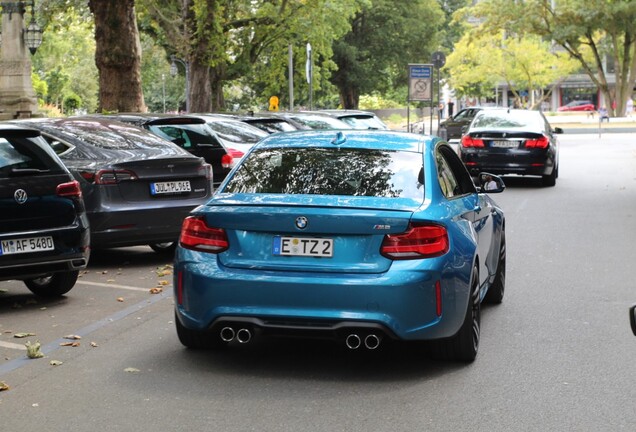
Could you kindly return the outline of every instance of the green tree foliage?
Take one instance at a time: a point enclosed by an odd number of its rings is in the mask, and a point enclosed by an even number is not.
[[[287,44],[294,43],[295,49],[309,41],[314,45],[314,53],[327,60],[330,56],[332,39],[348,30],[348,19],[356,10],[357,0],[295,0],[138,0],[137,4],[143,15],[142,28],[153,35],[166,49],[170,54],[175,54],[189,64],[189,80],[191,111],[211,111],[224,109],[223,87],[226,83],[234,81],[258,88],[260,93],[281,94],[280,84],[286,82]]]
[[[491,96],[494,87],[504,81],[515,96],[515,104],[519,106],[526,105],[530,108],[535,108],[549,98],[552,89],[562,78],[575,71],[579,65],[564,53],[552,52],[550,44],[535,36],[530,36],[522,38],[506,37],[503,32],[492,34],[478,26],[464,35],[457,45],[455,50],[448,58],[446,69],[450,75],[449,82],[459,95],[478,97]],[[529,100],[525,101],[521,95],[523,90],[529,93]]]
[[[636,2],[628,0],[556,0],[552,1],[540,0],[526,0],[522,2],[512,2],[508,0],[482,0],[469,12],[484,20],[484,25],[490,29],[503,30],[510,34],[525,35],[534,34],[560,45],[572,58],[576,59],[591,79],[598,87],[611,107],[616,101],[620,116],[624,114],[625,102],[631,94],[636,78]],[[612,59],[615,66],[615,85],[611,85],[605,65],[605,58]]]
[[[44,32],[42,44],[32,59],[33,69],[40,79],[46,82],[48,91],[44,98],[45,103],[54,105],[63,110],[63,100],[68,95],[75,94],[81,99],[81,108],[90,111],[94,111],[97,105],[98,81],[94,59],[95,45],[92,19],[80,2],[64,1],[57,1],[44,2],[38,9],[39,17],[42,22]]]
[[[350,32],[334,43],[334,60],[339,69],[333,74],[332,81],[339,91],[341,105],[345,108],[357,108],[361,94],[369,93],[375,90],[382,92],[401,84],[406,84],[407,63],[428,63],[432,52],[439,47],[439,33],[444,21],[444,14],[439,3],[426,0],[413,0],[408,2],[388,0],[373,0],[364,4],[363,8],[353,20]]]

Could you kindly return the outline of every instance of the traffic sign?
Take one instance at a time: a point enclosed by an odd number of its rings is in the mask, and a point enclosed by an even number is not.
[[[432,65],[428,64],[409,64],[409,94],[408,101],[427,101],[431,100],[432,78]]]

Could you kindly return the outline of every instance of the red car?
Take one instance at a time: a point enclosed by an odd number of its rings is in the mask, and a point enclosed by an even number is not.
[[[595,111],[595,105],[590,101],[572,101],[567,104],[558,108],[558,111],[562,112],[563,111]]]

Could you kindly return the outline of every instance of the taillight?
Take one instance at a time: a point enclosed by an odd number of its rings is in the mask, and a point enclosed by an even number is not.
[[[408,229],[405,233],[385,235],[380,251],[382,255],[388,258],[396,260],[416,259],[431,258],[445,254],[449,249],[449,243],[447,231],[443,226],[431,224],[415,223],[409,225]]]
[[[480,139],[473,138],[468,135],[464,135],[461,140],[461,145],[464,147],[484,147],[484,141]]]
[[[233,157],[231,154],[226,154],[222,156],[221,163],[223,168],[226,169],[232,168],[234,164],[233,163],[234,158]]]
[[[183,223],[180,238],[180,245],[185,248],[195,250],[213,253],[219,253],[229,249],[229,243],[225,231],[220,228],[213,228],[208,226],[205,222],[203,218],[194,216],[188,216]]]
[[[122,181],[137,180],[138,178],[134,172],[127,170],[100,170],[96,172],[92,171],[80,171],[80,175],[89,182],[102,185],[112,184],[116,184]]]
[[[239,150],[231,148],[227,149],[227,150],[229,154],[230,153],[233,158],[236,159],[241,159],[244,155],[245,153]]]
[[[78,181],[74,180],[66,183],[59,184],[56,188],[56,195],[63,197],[74,197],[78,198],[82,195],[80,186]]]
[[[528,148],[547,148],[549,144],[549,141],[547,137],[543,136],[539,137],[541,138],[535,139],[529,139],[525,141],[525,147]]]
[[[211,181],[213,177],[213,170],[211,165],[206,163],[203,163],[199,168],[199,175],[205,175],[206,179]]]

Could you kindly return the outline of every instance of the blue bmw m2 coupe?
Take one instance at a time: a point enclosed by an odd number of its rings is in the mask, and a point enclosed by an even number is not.
[[[208,204],[198,207],[185,219],[176,253],[174,278],[177,334],[184,345],[193,348],[218,348],[231,343],[247,343],[255,337],[271,335],[334,339],[350,349],[377,349],[383,340],[410,341],[430,341],[435,354],[441,358],[470,362],[476,358],[480,336],[480,306],[483,300],[499,304],[504,296],[506,251],[504,214],[488,194],[504,191],[502,179],[484,172],[477,187],[454,150],[440,138],[399,132],[342,130],[338,131],[302,131],[271,135],[252,148],[233,170]]]

